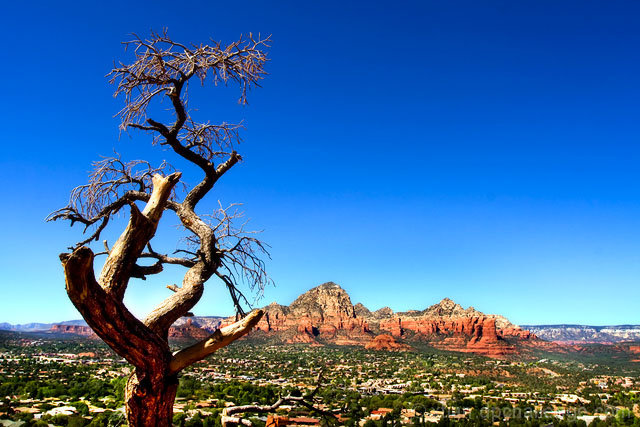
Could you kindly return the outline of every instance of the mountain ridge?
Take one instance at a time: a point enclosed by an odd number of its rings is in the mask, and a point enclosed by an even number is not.
[[[514,325],[502,316],[485,314],[471,307],[465,309],[447,297],[423,310],[413,310],[397,313],[387,307],[372,312],[361,303],[353,304],[347,292],[334,282],[328,282],[304,292],[288,306],[272,303],[263,308],[265,314],[247,339],[264,339],[282,343],[306,343],[312,345],[330,344],[368,346],[373,349],[378,345],[387,349],[409,349],[411,343],[424,343],[441,349],[474,353],[497,357],[520,352],[523,348],[522,342],[529,344],[539,341],[535,335]],[[231,324],[236,319],[228,318],[222,325]]]
[[[595,343],[606,344],[614,344],[626,342],[640,341],[640,325],[623,325],[599,326],[568,324],[558,324],[556,325],[531,325],[525,326],[530,330],[542,338],[549,341],[568,344],[591,344]]]
[[[347,291],[334,282],[326,282],[301,294],[288,306],[274,302],[264,307],[265,315],[256,328],[262,338],[287,343],[301,342],[316,345],[330,344],[364,346],[377,341],[387,347],[405,348],[409,342],[424,342],[439,348],[491,355],[513,354],[538,342],[539,338],[559,343],[614,343],[640,340],[640,325],[597,326],[564,324],[558,325],[529,325],[517,326],[501,315],[486,314],[472,307],[464,308],[448,297],[423,309],[395,312],[387,306],[371,312],[363,303],[353,304]],[[232,322],[233,318],[217,316],[195,316],[180,319],[171,327],[172,338],[199,338],[221,326]],[[21,331],[45,331],[91,336],[93,332],[82,319],[53,324],[35,323],[16,325],[0,322],[0,330]],[[375,341],[376,336],[387,335],[398,342],[397,346],[385,338]]]

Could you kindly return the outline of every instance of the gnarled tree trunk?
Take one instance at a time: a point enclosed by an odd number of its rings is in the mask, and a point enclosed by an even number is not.
[[[178,386],[178,382],[177,375],[167,375],[163,372],[159,373],[139,373],[133,372],[129,378],[125,390],[125,403],[127,411],[127,419],[130,426],[145,426],[170,427],[172,424],[173,412],[173,406]]]
[[[64,267],[67,291],[70,298],[90,326],[106,343],[135,367],[135,371],[128,380],[125,391],[125,407],[129,425],[133,427],[170,426],[172,421],[173,405],[178,385],[177,375],[185,368],[238,339],[247,333],[256,325],[263,315],[263,310],[254,310],[238,322],[217,330],[208,338],[171,355],[167,340],[167,334],[155,332],[129,312],[122,301],[103,289],[95,279],[93,271],[93,252],[85,246],[77,249],[71,254],[62,254],[61,259]]]

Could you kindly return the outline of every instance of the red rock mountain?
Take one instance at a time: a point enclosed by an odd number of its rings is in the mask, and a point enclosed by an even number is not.
[[[347,292],[334,282],[327,282],[300,295],[290,306],[273,303],[264,308],[265,314],[254,330],[245,339],[282,343],[301,343],[318,346],[327,344],[364,346],[368,348],[390,350],[405,350],[420,343],[446,350],[475,353],[495,357],[518,353],[542,343],[535,335],[512,324],[503,316],[483,314],[472,307],[465,309],[448,298],[421,311],[415,310],[397,313],[387,307],[372,312],[361,304],[353,305]],[[202,339],[212,332],[218,325],[220,318],[195,318],[186,320],[182,319],[171,327],[171,338],[189,338]],[[88,336],[93,332],[87,326],[73,326],[55,325],[51,332],[78,334]],[[220,326],[233,323],[234,317],[221,320]]]
[[[322,342],[329,342],[340,345],[361,345],[371,340],[372,335],[367,322],[363,317],[357,315],[349,296],[341,287],[331,281],[310,290],[300,296],[288,307],[273,303],[265,307],[265,314],[256,327],[256,332],[262,332],[265,337],[274,338],[286,343],[312,343],[318,345]]]
[[[69,334],[87,337],[92,338],[97,338],[97,336],[89,326],[75,325],[54,324],[50,329],[49,332],[57,334]]]
[[[353,305],[347,292],[335,283],[329,282],[310,290],[300,296],[288,307],[275,303],[266,306],[264,317],[247,339],[265,339],[285,343],[305,343],[315,345],[329,344],[366,346],[383,349],[406,349],[409,344],[421,342],[441,349],[482,354],[495,357],[518,353],[532,343],[539,341],[535,335],[512,324],[504,316],[486,315],[470,307],[466,309],[447,298],[421,311],[416,310],[402,313],[395,313],[388,307],[372,312],[360,303]],[[225,323],[230,323],[234,319],[228,319]]]

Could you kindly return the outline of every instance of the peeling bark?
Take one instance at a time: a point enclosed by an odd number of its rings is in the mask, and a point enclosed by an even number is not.
[[[144,209],[141,213],[135,204],[131,203],[131,213],[130,220],[125,230],[110,250],[98,282],[110,293],[121,301],[123,297],[130,278],[133,274],[136,266],[136,262],[147,244],[155,234],[159,221],[172,190],[181,177],[181,173],[175,173],[165,177],[158,175],[153,175],[153,191]]]

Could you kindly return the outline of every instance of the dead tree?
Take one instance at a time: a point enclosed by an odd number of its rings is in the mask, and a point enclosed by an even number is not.
[[[69,220],[71,225],[82,224],[87,237],[61,256],[69,298],[98,336],[135,367],[126,387],[125,400],[128,421],[131,426],[169,426],[178,383],[177,377],[182,370],[249,332],[262,316],[262,310],[255,310],[245,316],[240,302],[247,302],[239,287],[243,282],[253,289],[262,289],[269,282],[262,257],[268,256],[265,246],[255,235],[234,222],[242,216],[233,205],[206,215],[197,212],[198,204],[227,172],[242,159],[236,150],[241,125],[201,123],[194,121],[187,106],[187,88],[189,83],[233,83],[240,87],[240,102],[245,104],[248,91],[265,76],[264,66],[269,39],[247,37],[225,46],[218,43],[186,45],[172,41],[164,31],[144,39],[136,36],[124,45],[134,52],[134,59],[130,64],[118,63],[109,74],[111,83],[116,85],[115,96],[123,96],[126,105],[119,113],[121,131],[140,130],[152,134],[154,143],[162,146],[198,168],[204,176],[195,186],[179,191],[181,175],[165,162],[156,167],[145,161],[124,162],[118,155],[96,162],[88,183],[72,190],[69,205],[49,215],[49,220]],[[172,354],[168,344],[169,327],[178,319],[188,314],[201,297],[205,284],[212,276],[217,276],[231,295],[241,320],[219,330],[203,341]],[[174,292],[142,320],[135,317],[122,302],[130,279],[161,273],[165,264],[182,265],[186,270],[181,286],[166,286]],[[184,248],[170,254],[155,251],[150,243],[166,210],[176,216],[186,235]],[[104,249],[95,254],[87,245],[101,239],[101,234],[115,215],[125,209],[129,211],[128,225],[111,248],[104,240]],[[173,117],[166,122],[149,117],[148,107],[164,99],[170,102]],[[99,278],[94,277],[94,256],[106,256]]]

